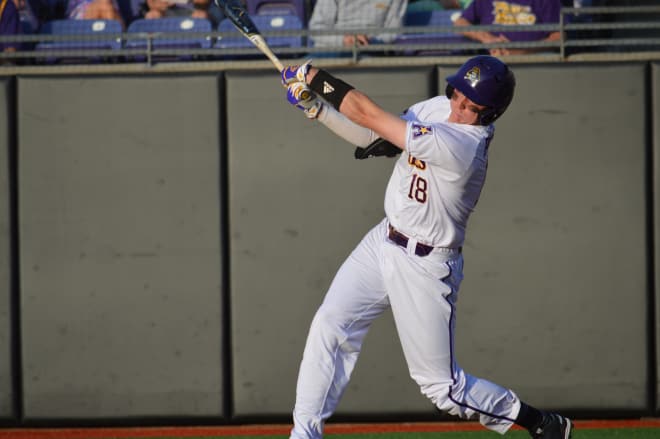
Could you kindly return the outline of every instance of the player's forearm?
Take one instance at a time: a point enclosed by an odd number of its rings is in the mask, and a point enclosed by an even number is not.
[[[353,122],[374,132],[380,137],[389,141],[401,149],[405,149],[406,122],[399,117],[384,110],[364,94],[351,86],[324,71],[322,76],[317,77],[320,71],[312,66],[307,73],[306,78],[307,83],[336,109]],[[329,88],[333,91],[325,92]]]
[[[350,120],[345,116],[330,106],[325,105],[319,114],[317,120],[337,135],[353,145],[363,147],[368,145],[379,137],[371,130],[356,124]]]

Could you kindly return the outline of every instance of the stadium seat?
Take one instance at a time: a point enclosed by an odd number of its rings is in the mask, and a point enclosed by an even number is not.
[[[401,45],[427,45],[461,43],[470,42],[467,38],[457,33],[446,31],[431,32],[427,33],[417,32],[404,32],[400,35],[395,39],[394,44]],[[418,11],[407,13],[404,17],[404,27],[453,27],[452,15],[456,14],[460,14],[460,11],[452,10],[432,10],[428,11]],[[443,48],[423,49],[410,48],[402,50],[405,55],[431,55],[436,54],[440,55],[449,54],[460,52],[459,50]]]
[[[212,45],[212,39],[210,35],[213,31],[211,23],[208,19],[202,18],[178,17],[168,17],[157,19],[137,19],[129,24],[126,35],[125,49],[139,49],[146,50],[150,43],[152,49],[209,49]],[[170,55],[156,56],[161,60],[169,58],[183,60],[195,57],[188,54],[181,55]],[[129,57],[136,60],[142,60],[146,55],[139,54]]]
[[[82,50],[119,50],[122,46],[122,27],[120,22],[116,20],[61,19],[49,21],[42,25],[39,34],[44,35],[78,37],[74,39],[48,40],[41,41],[36,44],[35,50],[40,51],[69,50],[73,51]],[[93,61],[102,59],[104,56],[95,55],[89,56],[52,54],[53,56],[45,57],[45,62],[56,62],[73,58],[77,59],[86,58]]]
[[[283,15],[259,15],[251,16],[251,18],[264,37],[266,41],[273,51],[277,53],[277,48],[295,48],[304,47],[304,39],[302,35],[277,35],[277,32],[288,31],[300,31],[304,28],[301,21],[296,15],[287,14]],[[246,38],[240,35],[236,29],[228,19],[223,19],[218,26],[218,32],[234,34],[236,35],[220,35],[214,47],[220,49],[235,49],[254,48],[253,44]],[[238,57],[235,55],[228,54],[228,57]],[[241,55],[240,57],[245,57],[250,55]]]
[[[297,16],[306,27],[307,20],[307,12],[304,0],[247,0],[247,5],[248,13],[253,16],[260,15],[279,15],[292,14]]]

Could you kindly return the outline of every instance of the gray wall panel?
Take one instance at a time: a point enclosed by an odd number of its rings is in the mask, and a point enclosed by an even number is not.
[[[270,414],[288,414],[293,407],[297,372],[309,324],[337,269],[366,232],[383,217],[383,195],[394,161],[384,158],[357,161],[353,157],[353,146],[338,138],[323,126],[308,120],[286,102],[282,88],[270,77],[228,72],[227,77],[231,258],[231,285],[234,406],[237,415]],[[340,413],[388,413],[432,410],[409,377],[390,314],[376,322],[369,335],[351,384],[339,408]],[[399,112],[411,104],[429,96],[432,68],[397,72],[351,71],[339,72],[342,78],[366,91],[390,111]]]
[[[217,76],[141,77],[118,78],[23,78],[19,80],[20,217],[24,401],[26,418],[99,418],[145,416],[219,416],[223,414],[221,277],[219,183],[219,84]]]
[[[640,65],[516,66],[518,84],[513,105],[500,121],[491,149],[489,175],[480,203],[472,218],[465,249],[466,269],[459,304],[457,354],[464,369],[519,391],[521,397],[539,406],[578,409],[644,409],[647,389],[647,335],[646,318],[647,296],[645,177],[645,117],[645,66]],[[441,68],[441,79],[452,70]]]
[[[13,129],[10,125],[10,116],[13,110],[11,106],[10,97],[12,85],[8,79],[0,78],[0,228],[0,292],[0,342],[0,417],[14,417],[13,401],[11,336],[15,335],[11,329],[11,273],[10,248],[11,244],[10,225],[9,168],[10,134]]]

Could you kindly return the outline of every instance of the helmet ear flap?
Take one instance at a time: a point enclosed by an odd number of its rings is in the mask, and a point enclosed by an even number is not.
[[[487,126],[494,122],[503,112],[497,111],[497,109],[489,108],[485,108],[479,115],[479,119],[480,125]]]

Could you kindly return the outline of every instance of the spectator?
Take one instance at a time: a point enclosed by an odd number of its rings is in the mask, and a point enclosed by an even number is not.
[[[402,27],[403,18],[407,5],[407,0],[318,0],[315,6],[309,22],[309,29],[313,31],[324,30],[345,30],[365,28],[384,29],[392,29]],[[392,33],[381,32],[380,34],[348,33],[341,35],[312,35],[315,47],[353,47],[354,45],[365,46],[376,43],[385,43],[393,41],[396,35]]]
[[[22,33],[21,29],[19,13],[13,0],[0,0],[0,36],[20,35]],[[20,43],[18,42],[0,42],[0,51],[5,52],[14,52],[19,49]],[[0,65],[12,64],[11,59],[0,58]]]
[[[145,0],[148,8],[145,14],[145,18],[150,19],[155,19],[167,17],[185,17],[210,19],[209,12],[210,0]]]
[[[121,16],[119,8],[116,0],[68,0],[66,5],[65,18],[70,19],[94,19],[117,20],[125,27],[124,22]]]
[[[529,25],[559,23],[561,5],[560,0],[524,0],[506,1],[484,0],[473,0],[454,22],[454,26],[483,25]],[[560,41],[561,35],[559,31],[529,31],[515,31],[496,33],[485,31],[479,31],[461,32],[468,38],[487,44],[502,42],[539,41]],[[524,54],[547,51],[547,48],[493,48],[488,51],[494,56]]]
[[[38,31],[40,25],[40,21],[34,11],[29,1],[25,0],[14,0],[19,16],[23,33],[34,33]]]

